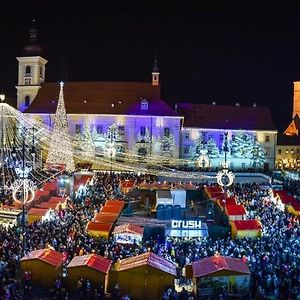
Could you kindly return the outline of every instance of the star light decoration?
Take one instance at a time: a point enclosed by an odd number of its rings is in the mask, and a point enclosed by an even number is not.
[[[18,179],[13,183],[11,187],[12,191],[12,196],[14,200],[16,202],[25,204],[33,200],[35,195],[35,186],[33,182],[32,181],[25,178],[21,179]],[[24,192],[24,195],[21,194],[23,194]]]
[[[107,145],[107,149],[106,149],[108,157],[112,158],[116,156],[116,149],[114,145],[114,143],[108,143]]]

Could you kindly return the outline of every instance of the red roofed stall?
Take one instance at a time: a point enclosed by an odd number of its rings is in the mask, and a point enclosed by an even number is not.
[[[56,179],[50,182],[45,183],[42,189],[45,191],[49,191],[51,193],[56,193],[57,189],[57,181]]]
[[[104,213],[113,214],[117,214],[119,216],[122,211],[122,207],[118,206],[114,206],[108,205],[110,206],[105,205],[101,208],[100,212],[104,214]]]
[[[111,267],[111,261],[108,259],[98,255],[94,254],[88,254],[90,255],[75,256],[67,266],[68,275],[67,282],[69,288],[73,290],[77,289],[77,283],[80,278],[85,278],[89,280],[93,286],[93,287],[99,289],[102,285],[105,292],[107,286],[108,280],[108,274]]]
[[[118,217],[118,215],[116,214],[96,213],[94,216],[93,220],[92,220],[93,222],[106,223],[114,224],[116,221]]]
[[[106,206],[114,206],[121,207],[123,209],[125,205],[125,201],[124,200],[110,199],[111,200],[106,200],[105,205]]]
[[[48,202],[50,203],[54,203],[58,204],[59,207],[57,208],[60,208],[65,209],[67,206],[67,198],[61,197],[51,197]]]
[[[234,205],[226,204],[225,209],[225,211],[228,216],[230,221],[237,220],[242,220],[244,219],[244,215],[246,215],[246,211],[243,205]]]
[[[250,277],[251,273],[247,264],[242,261],[241,259],[216,255],[211,257],[204,258],[194,262],[185,268],[192,267],[193,289],[194,293],[198,300],[202,297],[212,297],[218,299],[219,291],[218,287],[222,286],[226,286],[229,293],[236,297],[238,296],[242,297],[248,294],[250,286]]]
[[[112,229],[113,224],[107,223],[89,222],[88,223],[86,229],[87,233],[91,236],[96,239],[100,239],[102,237],[108,240],[110,234]]]
[[[22,258],[20,262],[21,266],[22,274],[26,271],[30,271],[31,273],[32,279],[35,284],[39,284],[46,287],[52,287],[56,279],[61,278],[62,274],[62,266],[64,258],[63,254],[60,253],[51,249],[41,249],[32,251]]]
[[[262,235],[262,225],[260,221],[256,219],[251,219],[253,220],[242,220],[238,221],[238,220],[230,222],[231,226],[231,232],[232,238],[254,237],[261,237]]]
[[[52,203],[48,201],[44,202],[40,203],[41,204],[37,207],[40,208],[46,208],[54,210],[58,210],[58,208],[59,204],[57,203]]]
[[[36,221],[44,221],[49,219],[50,217],[50,209],[48,208],[31,208],[27,213],[27,220],[28,224],[31,224]]]
[[[293,195],[287,194],[289,193],[285,190],[279,191],[276,190],[273,190],[274,195],[277,195],[285,206],[287,211],[295,216],[300,216],[300,201],[298,201]]]
[[[142,241],[144,230],[144,228],[139,226],[127,223],[115,227],[113,232],[112,233],[116,242],[119,243],[130,244],[139,243]]]
[[[135,181],[131,180],[126,179],[126,180],[121,181],[120,185],[121,187],[121,191],[126,194],[135,187],[134,182]]]
[[[176,276],[176,265],[169,261],[151,252],[148,252],[143,254],[118,261],[111,272],[109,282],[109,289],[111,290],[116,282],[119,283],[121,295],[129,294],[134,299],[152,300],[161,298],[162,293],[169,287],[174,287],[174,280]]]

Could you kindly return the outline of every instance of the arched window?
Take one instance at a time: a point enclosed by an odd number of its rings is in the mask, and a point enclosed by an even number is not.
[[[31,75],[31,67],[30,66],[26,66],[25,73],[27,75]]]
[[[30,98],[27,94],[25,97],[25,107],[28,107],[30,104]]]

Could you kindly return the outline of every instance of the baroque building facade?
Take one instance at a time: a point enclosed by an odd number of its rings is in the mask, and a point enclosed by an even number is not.
[[[224,161],[224,136],[227,135],[229,144],[228,161],[230,169],[241,169],[258,168],[267,170],[274,168],[276,138],[277,132],[268,109],[260,107],[249,107],[183,103],[177,105],[173,108],[161,99],[160,84],[160,75],[156,58],[151,74],[152,82],[65,82],[64,87],[64,98],[70,133],[73,139],[78,142],[90,140],[94,148],[94,156],[109,157],[108,146],[112,141],[116,146],[116,160],[135,159],[142,162],[148,162],[150,158],[152,162],[173,164],[194,167],[219,168]],[[45,82],[47,60],[41,56],[42,50],[37,41],[37,32],[34,26],[30,31],[29,40],[25,47],[22,55],[17,57],[18,64],[17,106],[20,111],[31,115],[52,127],[59,94],[59,84]]]

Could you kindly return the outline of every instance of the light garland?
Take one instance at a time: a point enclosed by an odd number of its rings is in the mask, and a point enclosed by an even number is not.
[[[206,150],[200,150],[200,155],[198,159],[197,158],[197,163],[199,167],[204,168],[208,168],[210,165],[210,161]]]

